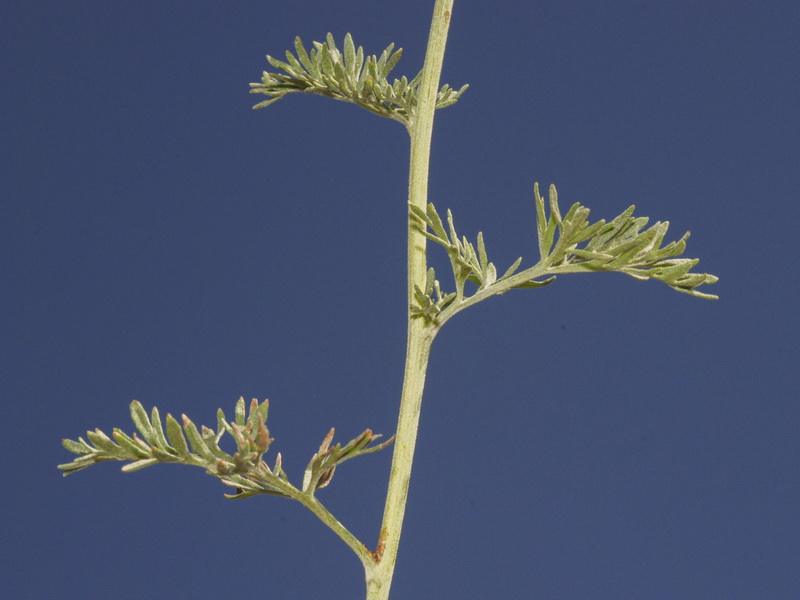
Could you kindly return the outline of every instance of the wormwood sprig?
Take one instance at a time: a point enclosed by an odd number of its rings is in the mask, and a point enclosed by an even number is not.
[[[362,46],[356,48],[350,34],[345,35],[343,52],[337,48],[333,36],[329,32],[325,43],[314,42],[311,52],[307,52],[300,38],[295,39],[296,56],[289,51],[286,52],[287,63],[267,55],[267,60],[274,67],[281,70],[286,74],[263,72],[261,83],[251,83],[251,92],[267,95],[269,99],[254,105],[254,109],[265,108],[290,93],[303,92],[321,95],[357,104],[378,115],[393,119],[408,126],[418,99],[421,73],[409,81],[405,76],[390,83],[387,77],[402,56],[402,49],[394,50],[394,44],[390,44],[378,57],[374,55],[365,57]],[[444,108],[455,103],[468,86],[464,85],[458,92],[445,84],[437,95],[436,108]]]
[[[544,199],[539,195],[537,183],[535,190],[539,244],[540,252],[550,271],[562,273],[602,271],[618,271],[639,280],[652,279],[663,282],[677,291],[704,299],[719,299],[716,295],[701,292],[696,289],[702,285],[717,283],[718,277],[705,273],[692,273],[691,269],[699,263],[699,259],[678,258],[685,250],[690,231],[677,240],[661,246],[669,226],[669,221],[657,222],[647,229],[643,229],[650,220],[646,217],[633,217],[635,206],[631,206],[608,224],[603,219],[589,226],[588,219],[589,209],[576,202],[562,219],[559,209],[556,188],[551,184],[549,196],[550,216],[545,220]],[[577,244],[585,243],[580,249]]]
[[[300,488],[290,484],[278,454],[271,469],[263,459],[273,440],[266,426],[268,403],[252,400],[248,414],[241,398],[230,423],[219,409],[216,430],[196,426],[184,415],[181,423],[168,414],[164,426],[155,407],[149,416],[139,402],[131,403],[131,415],[139,432],[130,436],[115,428],[111,437],[98,430],[86,432],[88,440],[63,440],[65,448],[79,456],[70,463],[58,466],[66,475],[107,460],[131,461],[122,470],[128,472],[163,462],[199,466],[237,491],[229,499],[268,494],[294,498],[312,511],[356,553],[364,568],[367,600],[388,600],[402,532],[427,368],[432,342],[447,319],[471,305],[511,289],[541,287],[554,281],[557,275],[576,272],[617,271],[641,280],[652,279],[665,283],[675,290],[701,298],[717,298],[699,291],[700,286],[718,281],[715,275],[692,273],[699,260],[681,258],[689,234],[663,246],[669,223],[656,223],[647,229],[648,218],[634,216],[632,206],[610,222],[589,223],[589,209],[576,202],[562,218],[555,187],[550,187],[549,208],[534,186],[539,261],[520,272],[521,257],[501,274],[489,259],[482,232],[473,242],[457,233],[451,211],[443,220],[428,198],[428,171],[435,110],[455,103],[468,86],[456,91],[439,83],[454,0],[436,0],[422,73],[411,79],[388,80],[402,53],[391,45],[379,56],[366,56],[347,34],[341,52],[329,33],[325,43],[315,42],[309,54],[298,36],[294,54],[286,52],[287,63],[267,56],[269,63],[283,73],[264,72],[261,83],[251,83],[251,92],[269,97],[253,108],[265,108],[290,93],[305,92],[354,103],[372,112],[405,124],[410,136],[407,296],[409,306],[406,358],[394,451],[383,516],[374,553],[355,537],[317,500],[316,492],[329,484],[338,466],[346,460],[385,448],[395,437],[376,445],[378,436],[367,430],[344,445],[333,443],[334,429],[330,430],[307,465]],[[426,240],[442,245],[450,260],[456,291],[443,292],[434,270],[427,265]],[[236,451],[230,455],[219,446],[226,433],[234,439]]]
[[[338,465],[347,460],[383,449],[394,441],[394,436],[380,444],[372,445],[380,436],[367,430],[343,446],[339,444],[331,446],[335,430],[330,430],[306,467],[302,488],[292,485],[282,467],[281,454],[277,455],[274,465],[271,469],[263,459],[273,440],[266,426],[268,403],[252,399],[247,415],[244,398],[236,403],[234,420],[228,423],[222,410],[218,410],[216,431],[204,426],[199,430],[186,415],[182,415],[182,425],[168,413],[163,426],[157,407],[153,409],[149,417],[142,404],[135,400],[130,406],[131,417],[139,432],[129,436],[116,427],[111,438],[98,429],[87,432],[87,439],[63,440],[64,448],[80,456],[70,463],[59,465],[65,476],[95,464],[111,460],[132,461],[121,469],[129,472],[160,463],[175,463],[202,467],[226,485],[235,488],[235,493],[224,495],[230,499],[243,499],[258,495],[275,495],[297,500],[312,512],[342,539],[360,559],[366,572],[374,568],[376,556],[329,512],[315,496],[315,492],[329,484]],[[219,443],[226,433],[233,438],[237,449],[233,455],[221,450]]]
[[[522,258],[518,259],[498,278],[496,266],[488,260],[483,234],[478,232],[475,244],[457,234],[451,210],[447,211],[447,228],[432,202],[428,203],[425,211],[410,205],[410,216],[415,227],[427,238],[443,246],[451,262],[456,291],[448,294],[443,292],[432,268],[428,270],[425,289],[415,288],[415,305],[409,307],[413,315],[434,322],[440,313],[449,308],[446,318],[473,303],[469,299],[479,300],[517,288],[541,287],[554,281],[557,274],[602,271],[617,271],[640,280],[653,279],[665,283],[677,291],[712,300],[718,297],[698,291],[698,286],[716,283],[718,278],[710,274],[690,272],[700,259],[675,258],[685,251],[688,231],[680,240],[661,246],[670,223],[658,221],[647,230],[648,217],[633,217],[634,205],[609,222],[602,220],[589,224],[589,209],[576,202],[562,218],[555,186],[550,185],[548,217],[537,183],[534,187],[538,241],[540,260],[536,265],[518,273]],[[472,296],[466,297],[465,286],[468,281],[479,286]],[[440,325],[446,319],[438,319]]]
[[[319,450],[311,459],[306,469],[302,489],[297,489],[290,483],[282,467],[281,454],[277,455],[273,469],[262,458],[273,441],[265,424],[268,413],[268,400],[261,403],[253,398],[246,416],[244,399],[240,398],[236,405],[234,421],[228,422],[222,410],[218,410],[216,431],[204,426],[199,430],[186,415],[182,415],[182,424],[168,413],[163,427],[158,409],[154,407],[149,417],[141,403],[134,400],[130,406],[131,417],[139,432],[130,436],[115,427],[111,438],[98,429],[87,431],[88,442],[80,436],[77,441],[66,439],[62,442],[65,448],[80,456],[70,463],[59,465],[65,476],[98,463],[112,460],[132,461],[122,468],[122,472],[129,472],[160,463],[175,463],[201,467],[227,485],[237,489],[237,493],[225,497],[232,498],[245,498],[260,494],[272,494],[296,499],[302,494],[312,497],[315,491],[329,484],[338,465],[347,460],[382,449],[392,443],[393,437],[379,445],[370,445],[381,437],[367,430],[343,446],[337,444],[332,447],[334,428],[326,435]],[[226,433],[235,440],[237,451],[230,455],[219,447],[220,441]]]

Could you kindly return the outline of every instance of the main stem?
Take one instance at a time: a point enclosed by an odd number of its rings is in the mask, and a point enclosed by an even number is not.
[[[413,319],[409,309],[406,362],[396,438],[383,520],[376,555],[376,564],[366,567],[367,600],[388,600],[395,566],[407,499],[426,373],[431,344],[438,328],[421,318]],[[409,184],[409,203],[425,210],[427,203],[427,195],[431,140],[436,101],[450,20],[454,0],[436,0],[421,81],[418,102],[408,128],[411,140]],[[412,305],[415,285],[424,290],[427,270],[426,238],[413,227],[409,217],[408,228],[408,307]]]

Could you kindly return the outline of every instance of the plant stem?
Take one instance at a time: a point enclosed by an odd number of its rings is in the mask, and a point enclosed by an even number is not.
[[[412,319],[409,309],[406,364],[393,458],[383,520],[376,555],[378,562],[366,569],[367,600],[388,600],[395,565],[407,499],[426,373],[431,344],[439,328],[420,319]],[[411,140],[409,183],[409,201],[411,205],[426,209],[432,129],[437,95],[451,13],[454,0],[436,0],[422,75],[418,102],[408,127]],[[409,215],[408,228],[408,306],[412,304],[415,285],[424,289],[427,269],[426,238],[413,226]]]
[[[349,530],[336,519],[331,512],[318,501],[315,497],[300,493],[293,497],[299,501],[310,510],[324,523],[338,535],[355,553],[361,561],[365,569],[371,569],[375,562],[375,557]]]

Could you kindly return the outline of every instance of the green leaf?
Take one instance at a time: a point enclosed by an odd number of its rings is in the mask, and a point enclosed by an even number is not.
[[[241,428],[234,422],[232,425],[234,439],[237,444],[237,454],[233,456],[235,460],[239,454],[241,458],[250,453],[250,445]]]
[[[549,256],[553,243],[557,226],[557,220],[551,206],[551,213],[549,218],[545,215],[544,200],[539,193],[538,183],[534,183],[534,193],[536,206],[537,220],[537,226],[539,241],[540,256],[543,261]]]
[[[233,429],[227,421],[224,412],[220,407],[217,412],[218,440],[224,432],[226,432],[231,435],[233,435]]]
[[[328,33],[328,45],[319,45],[319,51],[318,51],[320,70],[323,75],[333,75],[333,58],[331,55],[330,45],[332,42],[332,36]]]
[[[305,71],[304,67],[301,63],[290,51],[286,51],[286,56],[288,64],[288,68],[279,67],[297,77],[304,77]]]
[[[549,198],[550,206],[551,218],[555,218],[555,222],[560,225],[562,223],[562,219],[559,211],[557,193],[555,185],[551,184],[549,190]]]
[[[167,435],[171,444],[174,448],[178,455],[185,459],[190,457],[190,454],[187,443],[180,425],[171,414],[167,414],[166,423]]]
[[[168,453],[174,451],[165,437],[159,413],[157,407],[153,407],[151,414],[151,423],[153,428],[155,439],[155,446],[163,452]]]
[[[345,95],[354,96],[354,88],[348,76],[344,66],[339,62],[334,64],[333,72],[334,70],[334,77],[330,87],[337,89]]]
[[[195,425],[184,413],[182,416],[183,424],[183,428],[188,438],[194,452],[203,458],[212,461],[217,458],[211,451]]]
[[[406,92],[408,88],[408,79],[404,76],[399,79],[395,80],[392,85],[392,89],[395,97],[402,98]]]
[[[519,257],[506,271],[500,279],[501,280],[511,276],[516,272],[522,261],[522,257]]]
[[[482,273],[486,273],[489,265],[488,257],[487,256],[482,232],[479,232],[477,236],[478,258],[479,258],[480,272]]]
[[[489,263],[484,273],[482,285],[482,290],[492,285],[497,279],[497,275],[495,266],[491,263]]]
[[[363,86],[364,79],[361,76],[364,64],[364,58],[365,58],[363,49],[360,45],[357,50],[353,65],[352,66],[351,77],[357,86],[357,90],[360,92]]]
[[[447,242],[448,235],[445,229],[444,224],[434,206],[433,203],[428,203],[426,213],[430,221],[430,225],[435,234]]]
[[[576,232],[569,240],[569,244],[570,246],[578,244],[590,239],[605,226],[605,220],[601,220]],[[587,218],[590,210],[586,209]]]
[[[155,458],[150,458],[146,459],[141,459],[123,466],[121,470],[126,473],[136,471],[151,465],[158,464],[159,460]]]
[[[344,40],[344,63],[347,68],[347,74],[351,80],[355,80],[357,74],[354,69],[356,62],[356,50],[350,33],[346,33]]]
[[[218,432],[214,431],[207,427],[203,426],[202,429],[202,436],[205,441],[207,446],[217,459],[221,459],[229,462],[232,460],[232,456],[220,449],[218,444],[225,431],[224,429]]]
[[[245,414],[245,401],[243,397],[240,397],[236,404],[235,409],[235,415],[234,422],[241,427],[244,427],[246,423]]]
[[[57,468],[63,471],[62,475],[65,477],[73,473],[75,473],[103,460],[101,459],[96,459],[87,456],[83,456],[70,463],[57,465]]]
[[[255,428],[259,421],[266,423],[269,409],[269,402],[266,400],[259,404],[257,400],[253,398],[253,403],[251,404],[250,423],[252,423]]]
[[[586,249],[592,249],[606,246],[614,239],[621,236],[631,225],[630,218],[636,207],[632,205],[617,217],[609,223],[602,227],[587,245]]]
[[[130,411],[131,417],[137,429],[142,435],[145,440],[151,445],[155,445],[156,436],[153,427],[148,418],[147,413],[142,404],[138,401],[134,400],[130,406]]]
[[[580,203],[574,203],[562,220],[566,227],[573,223],[579,215],[579,210],[583,207],[581,207]],[[556,191],[555,186],[551,186],[552,194],[555,195]]]
[[[685,275],[695,266],[699,263],[699,259],[675,259],[670,261],[665,261],[666,265],[655,269],[653,275],[668,283],[674,282]]]
[[[303,67],[307,70],[312,77],[316,77],[320,74],[316,70],[316,63],[310,59],[303,45],[301,38],[299,36],[295,38],[295,49],[298,58]]]
[[[529,280],[522,283],[514,286],[514,288],[518,289],[522,289],[535,288],[542,287],[551,283],[557,278],[554,276],[552,276],[542,281],[533,280]]]
[[[278,69],[288,72],[292,71],[291,65],[276,58],[268,55],[267,60],[272,66]]]
[[[258,103],[252,107],[254,110],[264,108],[276,102],[281,98],[277,97],[272,99],[263,101]]]
[[[127,457],[150,457],[151,452],[141,446],[132,438],[116,427],[113,431],[113,435],[114,439],[125,452],[124,452]]]
[[[73,453],[78,454],[89,454],[95,452],[95,449],[93,448],[82,439],[84,438],[79,438],[79,441],[75,441],[67,439],[62,439],[62,444],[64,448]]]
[[[97,429],[93,431],[87,431],[87,436],[92,444],[98,449],[110,454],[117,454],[121,448],[116,444],[104,433],[101,430]]]
[[[389,74],[394,68],[398,63],[402,56],[402,49],[399,49],[389,56],[388,60],[386,60],[383,69],[383,75],[385,79]],[[393,43],[387,47],[386,54],[391,53],[394,47]]]

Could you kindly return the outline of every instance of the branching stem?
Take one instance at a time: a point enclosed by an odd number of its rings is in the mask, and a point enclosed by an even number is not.
[[[110,438],[99,429],[87,432],[87,440],[62,440],[66,449],[79,457],[58,467],[67,475],[107,460],[132,461],[122,469],[127,473],[159,463],[176,463],[201,467],[238,492],[228,498],[246,498],[264,493],[298,500],[334,531],[356,553],[365,569],[367,600],[388,600],[397,558],[407,501],[427,369],[432,343],[439,329],[457,313],[489,297],[514,289],[542,287],[564,273],[618,271],[640,280],[656,279],[680,292],[711,300],[717,297],[697,290],[699,286],[717,282],[716,275],[690,272],[699,259],[680,258],[689,234],[662,247],[669,222],[659,222],[646,230],[647,218],[633,216],[633,205],[610,222],[588,223],[589,210],[576,202],[562,218],[555,187],[551,185],[549,217],[536,183],[534,187],[540,260],[530,268],[517,272],[522,260],[518,259],[501,275],[489,260],[481,232],[474,243],[457,235],[451,211],[444,221],[428,200],[428,184],[434,112],[456,102],[466,86],[457,91],[439,83],[454,0],[436,0],[424,64],[420,76],[391,82],[386,78],[402,53],[391,44],[380,57],[366,57],[348,33],[340,52],[331,34],[308,53],[298,37],[295,42],[296,56],[287,51],[287,63],[267,56],[267,60],[284,74],[263,72],[262,83],[252,83],[252,91],[270,97],[253,108],[266,107],[289,93],[312,93],[351,102],[405,125],[410,136],[407,291],[407,351],[398,422],[383,519],[375,551],[369,550],[316,499],[315,491],[328,485],[338,463],[387,447],[393,439],[373,445],[380,436],[367,430],[346,444],[331,445],[334,433],[332,428],[309,463],[300,488],[293,487],[281,467],[279,454],[272,471],[262,459],[272,440],[266,425],[268,401],[252,400],[248,416],[243,397],[236,404],[234,421],[228,422],[220,408],[216,428],[198,427],[184,414],[181,423],[168,413],[165,428],[156,407],[149,415],[138,401],[131,402],[131,417],[139,432],[131,436],[115,428]],[[426,251],[428,238],[444,247],[451,261],[456,291],[443,294],[433,269],[428,269]],[[220,438],[226,433],[235,439],[237,450],[232,456],[219,447]],[[471,296],[464,293],[467,282],[477,287]]]
[[[376,555],[379,561],[366,572],[367,600],[388,600],[395,565],[406,505],[424,385],[430,349],[438,327],[428,323],[423,319],[412,319],[409,309],[406,365],[393,458],[384,514]],[[454,0],[436,0],[420,85],[419,100],[408,125],[411,142],[409,185],[409,203],[424,210],[427,204],[427,195],[431,140],[436,100],[450,20]],[[424,289],[427,269],[426,239],[413,224],[409,215],[408,228],[408,307],[412,305],[415,285]]]
[[[296,495],[295,499],[299,501],[340,537],[354,552],[358,557],[367,572],[371,571],[374,567],[376,560],[374,554],[369,550],[341,523],[334,517],[332,513],[313,496],[301,493]]]

